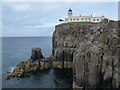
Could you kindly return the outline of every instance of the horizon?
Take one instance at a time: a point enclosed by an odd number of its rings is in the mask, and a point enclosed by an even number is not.
[[[3,37],[0,37],[1,38],[17,38],[15,37],[20,38],[29,38],[27,37],[33,38],[46,37],[53,37],[51,36],[7,36]]]
[[[3,15],[2,22],[2,29],[3,34],[2,37],[34,37],[49,36],[51,37],[53,32],[55,29],[55,25],[60,24],[58,20],[61,19],[63,19],[67,17],[67,12],[69,8],[71,8],[73,12],[73,16],[79,16],[81,13],[81,16],[88,16],[92,14],[94,16],[100,16],[104,15],[107,18],[113,20],[118,20],[118,3],[116,2],[78,2],[77,3],[75,2],[38,2],[37,3],[33,2],[4,2],[2,5],[2,17]]]

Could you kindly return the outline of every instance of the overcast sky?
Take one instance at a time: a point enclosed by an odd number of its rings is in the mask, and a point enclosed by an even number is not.
[[[104,15],[106,17],[115,20],[119,19],[118,18],[118,3],[116,2],[105,2],[101,3],[97,2],[90,2],[86,3],[80,2],[76,3],[72,2],[65,2],[61,3],[49,2],[29,2],[17,3],[9,2],[4,2],[2,5],[2,26],[3,36],[6,37],[14,37],[18,36],[21,37],[40,36],[52,36],[52,34],[54,30],[55,25],[59,24],[59,23],[58,19],[60,18],[65,19],[63,18],[67,17],[67,11],[70,7],[73,11],[73,15],[82,15],[87,16],[92,14],[94,16],[100,16]]]

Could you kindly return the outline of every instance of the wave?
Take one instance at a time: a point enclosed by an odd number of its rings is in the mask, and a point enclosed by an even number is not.
[[[15,67],[10,67],[10,68],[9,72],[12,73],[14,71]]]

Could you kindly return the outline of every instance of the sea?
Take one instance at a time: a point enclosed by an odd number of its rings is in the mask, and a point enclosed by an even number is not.
[[[7,71],[10,71],[14,69],[18,63],[22,61],[26,61],[29,60],[30,56],[31,56],[31,52],[32,48],[36,48],[38,47],[42,49],[42,52],[43,56],[47,57],[51,55],[52,49],[52,37],[3,37],[2,40],[2,88],[71,88],[72,86],[72,70],[66,69],[68,70],[62,69],[57,69],[59,70],[51,69],[47,70],[39,72],[39,73],[32,75],[31,76],[18,79],[16,78],[12,78],[8,80],[6,79],[7,75]]]

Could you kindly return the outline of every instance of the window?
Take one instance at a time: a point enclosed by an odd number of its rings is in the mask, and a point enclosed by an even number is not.
[[[84,19],[85,18],[82,18],[82,22]]]
[[[89,22],[91,19],[92,18],[89,18]]]
[[[95,19],[92,20],[95,21]]]
[[[79,21],[79,18],[77,18],[77,21]]]
[[[75,17],[74,20],[75,22]]]
[[[99,19],[96,20],[99,21]]]
[[[72,21],[72,18],[69,20]]]
[[[85,21],[87,21],[87,18],[85,18]]]

